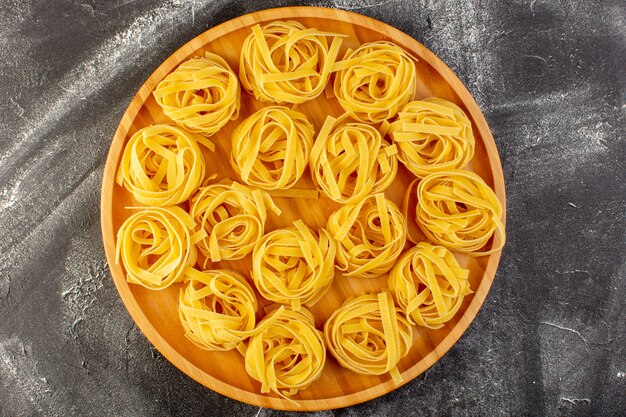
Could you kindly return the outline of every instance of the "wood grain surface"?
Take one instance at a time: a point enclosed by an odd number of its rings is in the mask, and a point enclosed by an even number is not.
[[[137,130],[152,123],[170,122],[156,103],[151,93],[159,81],[185,60],[208,51],[219,54],[236,70],[238,66],[240,48],[252,25],[277,20],[297,20],[309,27],[349,35],[342,44],[341,53],[362,43],[377,40],[391,40],[418,57],[416,99],[437,96],[454,102],[466,111],[473,124],[476,141],[476,153],[468,168],[479,174],[494,190],[505,208],[505,194],[502,170],[497,150],[488,126],[476,103],[464,86],[448,67],[423,45],[391,26],[370,18],[344,11],[312,7],[293,7],[261,11],[239,17],[215,27],[193,39],[168,58],[148,79],[135,96],[121,120],[112,142],[104,172],[101,201],[101,222],[105,250],[115,284],[126,307],[142,332],[165,357],[185,373],[207,387],[237,400],[269,408],[305,411],[338,408],[362,402],[389,392],[397,387],[389,376],[362,376],[342,368],[330,355],[320,379],[294,397],[298,405],[272,395],[260,395],[260,384],[248,377],[245,371],[243,359],[238,352],[209,352],[196,347],[184,337],[177,313],[178,283],[163,291],[151,291],[126,282],[122,266],[114,264],[115,236],[118,229],[131,212],[124,207],[138,205],[124,188],[115,184],[115,175],[125,142]],[[492,283],[501,256],[498,252],[490,256],[474,258],[458,254],[459,261],[471,270],[470,281],[474,293],[466,298],[460,311],[446,326],[439,330],[415,329],[413,346],[408,355],[400,361],[398,366],[405,383],[418,376],[443,356],[465,331],[477,313]],[[324,197],[314,201],[301,199],[275,198],[283,212],[281,216],[269,215],[267,230],[285,226],[300,218],[312,227],[323,227],[328,217],[339,205]],[[312,308],[318,329],[322,327],[325,320],[349,296],[380,290],[386,286],[387,276],[369,280],[345,277],[337,273],[328,295]],[[266,104],[259,103],[250,94],[243,92],[240,119],[230,122],[211,139],[216,145],[216,152],[206,152],[207,175],[217,174],[219,178],[237,178],[228,161],[231,134],[238,122]],[[343,112],[335,99],[327,99],[322,95],[317,99],[299,106],[298,110],[305,113],[318,131],[327,115],[339,116]],[[400,205],[406,188],[413,177],[401,164],[396,179],[386,192],[387,197]],[[222,262],[211,267],[229,267],[249,276],[250,260],[250,256],[238,261]],[[314,188],[307,172],[297,187]]]

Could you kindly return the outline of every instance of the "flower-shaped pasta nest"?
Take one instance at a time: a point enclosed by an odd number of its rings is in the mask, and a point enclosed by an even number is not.
[[[463,111],[453,103],[439,98],[429,98],[424,100],[411,102],[404,106],[397,118],[389,127],[389,133],[394,142],[398,147],[398,158],[415,176],[422,177],[430,173],[462,168],[466,167],[473,156],[475,141],[472,130],[471,122]]]
[[[301,303],[310,306],[317,302],[324,294],[332,282],[334,275],[334,264],[336,249],[336,244],[325,229],[321,229],[318,235],[299,219],[291,226],[284,229],[278,229],[268,233],[258,242],[254,249],[252,277],[258,290],[263,297],[274,302],[292,305],[293,310],[299,310]]]
[[[197,257],[196,242],[205,237],[206,233],[202,230],[192,235],[192,231],[195,227],[195,223],[192,217],[179,207],[160,208],[156,207],[147,207],[132,215],[124,221],[117,234],[116,249],[116,264],[121,260],[126,272],[127,282],[141,285],[149,289],[163,289],[175,282],[180,282],[184,277],[187,269],[195,264]]]
[[[468,280],[469,270],[461,267],[450,251],[444,247],[432,245],[421,241],[419,244],[403,254],[391,271],[389,277],[389,286],[400,308],[404,310],[409,321],[418,325],[434,329],[440,328],[455,315],[461,306],[465,296],[472,293]]]
[[[406,241],[406,222],[403,215],[395,204],[379,193],[369,197],[359,203],[352,205],[345,205],[330,216],[327,227],[329,232],[337,241],[336,267],[347,276],[367,278],[377,277],[389,271],[402,251]]]
[[[192,193],[196,191],[204,180],[205,174],[205,161],[198,143],[203,145],[213,151],[214,145],[204,137],[190,133],[176,126],[164,124],[158,124],[142,128],[133,135],[125,146],[116,179],[117,184],[125,186],[140,203],[151,206],[170,206],[178,204],[188,199]]]
[[[314,128],[303,113],[284,107],[271,106],[261,109],[243,121],[235,130],[232,136],[232,147],[230,163],[246,184],[270,190],[290,188],[300,179],[306,169],[313,141]]]
[[[356,119],[366,123],[380,123],[395,116],[402,107],[414,97],[416,83],[416,71],[414,58],[401,48],[390,42],[381,41],[363,44],[355,50],[348,50],[344,58],[332,67],[336,71],[334,83],[334,93],[343,109]]]
[[[233,181],[224,181],[203,187],[190,199],[190,213],[198,224],[205,230],[208,236],[197,243],[198,249],[209,259],[213,262],[240,259],[252,252],[254,246],[264,234],[268,208],[280,215],[280,211],[267,192],[257,189],[252,189]]]
[[[324,334],[329,351],[343,367],[364,375],[381,375],[389,373],[397,385],[402,379],[397,367],[398,361],[408,353],[412,343],[412,330],[411,326],[394,305],[392,295],[385,291],[378,294],[367,294],[346,300],[342,306],[334,312],[326,322],[324,328]]]
[[[245,367],[248,374],[253,378],[261,383],[261,393],[274,392],[285,398],[289,397],[306,388],[320,376],[326,360],[326,352],[322,333],[314,327],[315,323],[313,315],[307,310],[303,308],[298,311],[294,311],[288,308],[281,308],[269,314],[259,324],[258,328],[250,339],[245,356]]]
[[[317,186],[330,198],[335,201],[346,204],[359,202],[370,194],[383,191],[392,183],[396,176],[398,163],[395,155],[397,151],[395,146],[391,146],[381,136],[380,132],[373,127],[362,123],[346,122],[347,114],[336,120],[328,116],[316,140],[312,150],[309,164],[312,177]]]
[[[245,40],[241,51],[239,77],[244,88],[255,95],[258,100],[279,103],[299,104],[316,98],[324,89],[329,79],[331,68],[336,59],[341,43],[341,35],[321,31],[311,28],[306,28],[297,21],[275,21],[264,26],[256,25],[252,27],[252,32]]]
[[[218,351],[224,351],[231,350],[239,346],[249,336],[255,327],[257,303],[254,291],[241,274],[230,270],[215,270],[199,271],[192,269],[187,274],[189,281],[186,287],[181,289],[179,299],[179,316],[185,332],[185,336],[196,345],[204,349]]]

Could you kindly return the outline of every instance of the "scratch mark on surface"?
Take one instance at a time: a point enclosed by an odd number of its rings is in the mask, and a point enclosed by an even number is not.
[[[191,5],[192,23],[192,28],[195,27],[195,0],[192,0]]]
[[[53,406],[47,400],[51,393],[47,377],[41,374],[39,370],[38,363],[34,357],[27,355],[24,344],[18,338],[14,337],[0,341],[0,362],[3,366],[3,370],[9,372],[2,374],[9,377],[13,382],[13,388],[27,399],[41,414],[52,415],[58,414],[49,407]],[[21,354],[15,352],[21,352]]]
[[[584,343],[586,352],[590,352],[588,350],[588,343],[586,339],[584,338],[580,332],[574,329],[558,325],[558,324],[543,321],[539,323],[542,324],[549,326],[566,331],[576,334]]]
[[[587,403],[585,404],[590,405],[591,404],[591,400],[587,398],[569,398],[561,397],[561,400],[572,404],[575,406],[576,406],[582,403]]]
[[[262,407],[259,407],[259,409],[254,417],[258,417],[263,409]]]
[[[544,61],[546,63],[548,63],[548,61],[543,57],[536,55],[522,55],[525,57],[538,59]]]
[[[535,4],[538,1],[536,0],[532,0],[530,3],[530,10],[533,15],[534,15],[534,10],[533,8]]]
[[[573,270],[569,270],[561,272],[557,270],[556,272],[564,275],[573,274],[577,274],[582,273],[580,274],[585,274],[588,276],[590,275],[589,271],[585,270],[575,269]]]
[[[19,117],[25,119],[24,117],[25,109],[16,101],[14,97],[11,97],[10,100],[13,105],[18,109],[18,113],[17,113]]]
[[[127,379],[128,377],[129,358],[128,351],[130,346],[129,337],[131,332],[135,327],[135,323],[133,322],[127,331],[124,338],[125,342],[124,352],[125,356],[125,372]]]
[[[372,4],[365,4],[347,5],[342,3],[344,2],[333,1],[333,3],[334,7],[339,8],[345,10],[352,10],[367,9],[376,7],[380,7],[394,2],[394,0],[390,0],[384,2]]]
[[[572,207],[578,209],[579,209],[579,206],[575,204],[572,202],[568,202],[567,204]]]

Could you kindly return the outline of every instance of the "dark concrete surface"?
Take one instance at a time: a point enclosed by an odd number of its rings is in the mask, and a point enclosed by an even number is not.
[[[474,323],[448,354],[422,376],[387,396],[355,407],[314,414],[320,416],[432,416],[491,415],[516,416],[565,415],[626,416],[625,292],[626,250],[625,217],[626,8],[623,0],[579,0],[575,1],[429,0],[412,1],[348,0],[306,2],[276,1],[97,1],[4,0],[0,6],[0,416],[48,415],[53,416],[284,416],[289,414],[241,404],[201,387],[166,361],[134,326],[113,285],[104,256],[99,225],[100,182],[109,143],[127,104],[147,76],[183,43],[216,24],[258,9],[297,4],[309,4],[353,10],[396,26],[429,47],[457,73],[481,106],[496,138],[505,172],[508,198],[508,241],[494,285]]]

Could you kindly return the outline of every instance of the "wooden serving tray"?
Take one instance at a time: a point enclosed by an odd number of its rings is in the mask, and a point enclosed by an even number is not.
[[[113,139],[104,170],[101,203],[101,223],[105,250],[114,282],[126,307],[138,326],[154,346],[171,362],[189,376],[209,388],[234,399],[259,406],[288,410],[322,410],[348,406],[375,398],[397,388],[389,376],[361,376],[341,367],[330,354],[320,379],[293,397],[297,404],[275,396],[260,394],[260,385],[246,374],[243,358],[236,350],[229,352],[211,352],[200,349],[186,339],[176,311],[181,284],[175,284],[165,290],[153,291],[127,283],[122,266],[115,264],[115,237],[118,229],[131,212],[125,208],[139,205],[125,189],[115,184],[115,176],[125,143],[137,129],[155,123],[170,122],[153,99],[152,91],[163,78],[185,60],[208,51],[218,54],[237,72],[241,45],[254,24],[280,20],[296,20],[308,27],[350,35],[343,41],[340,58],[348,47],[355,48],[362,43],[380,40],[391,40],[418,57],[416,99],[437,96],[454,102],[464,109],[472,122],[476,141],[475,155],[468,168],[478,174],[494,189],[504,208],[505,196],[503,174],[497,149],[487,124],[475,101],[461,82],[447,66],[423,45],[395,28],[376,20],[350,12],[314,7],[289,7],[262,11],[242,16],[217,26],[196,37],[173,54],[150,76],[131,102],[121,121]],[[474,293],[466,297],[458,314],[442,329],[434,330],[414,327],[414,342],[409,354],[399,362],[398,367],[405,383],[419,375],[441,358],[462,335],[476,315],[490,288],[500,259],[500,251],[489,256],[474,258],[457,254],[459,261],[471,270],[470,281]],[[319,200],[275,199],[283,213],[280,217],[269,214],[266,231],[285,226],[300,218],[311,227],[324,227],[328,217],[339,205],[322,196]],[[338,272],[331,288],[325,297],[312,308],[319,330],[334,310],[348,297],[367,292],[376,292],[387,286],[387,275],[374,279],[345,278]],[[216,145],[215,153],[206,152],[207,175],[216,173],[219,178],[238,178],[228,163],[231,133],[239,122],[258,109],[267,105],[257,102],[252,95],[242,91],[241,113],[238,120],[229,122],[222,130],[210,138]],[[323,95],[298,107],[319,131],[327,115],[340,116],[343,112],[335,98],[327,99]],[[407,186],[414,177],[400,163],[397,178],[384,194],[400,206]],[[251,255],[239,261],[223,262],[212,267],[232,268],[250,277]],[[308,171],[297,187],[314,188]]]

